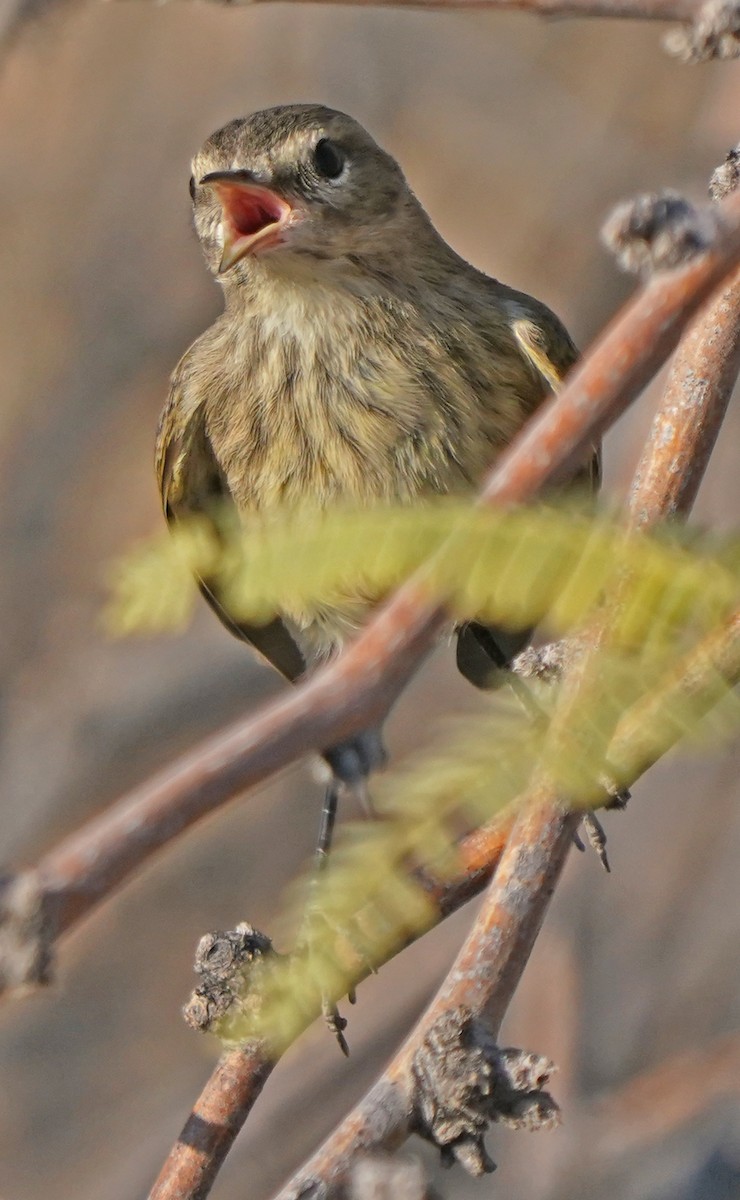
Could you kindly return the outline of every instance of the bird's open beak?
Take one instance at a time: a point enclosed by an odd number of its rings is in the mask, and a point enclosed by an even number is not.
[[[248,171],[215,171],[200,179],[200,185],[214,187],[223,210],[223,251],[218,274],[223,274],[249,253],[258,253],[282,243],[286,224],[293,211],[289,203],[270,189],[254,182]]]

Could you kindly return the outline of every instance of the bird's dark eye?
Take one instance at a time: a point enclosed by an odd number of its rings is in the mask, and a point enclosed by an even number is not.
[[[189,189],[191,200],[195,202],[196,188],[196,184],[194,176],[191,175],[189,183]]]
[[[344,169],[346,161],[345,152],[331,140],[324,138],[317,143],[314,152],[314,162],[316,169],[320,175],[328,179],[335,179],[339,177]]]

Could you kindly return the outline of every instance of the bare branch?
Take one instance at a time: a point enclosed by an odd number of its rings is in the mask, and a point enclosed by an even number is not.
[[[71,927],[157,851],[204,816],[304,754],[350,736],[384,717],[427,650],[443,621],[442,611],[431,608],[420,584],[413,578],[384,606],[340,658],[290,694],[211,739],[137,789],[51,851],[38,865],[38,876],[57,909],[57,934]],[[493,469],[481,494],[480,502],[501,505],[530,498],[544,485],[569,472],[610,424],[617,419],[676,345],[683,327],[708,295],[740,259],[740,196],[731,196],[721,207],[722,221],[716,244],[679,270],[656,274],[620,313],[573,372],[562,392],[541,408]]]
[[[238,1132],[260,1093],[274,1065],[257,1042],[225,1053],[221,1056],[163,1167],[148,1200],[204,1200]]]
[[[325,1197],[337,1190],[356,1155],[396,1147],[412,1132],[420,1132],[436,1141],[435,1131],[425,1122],[424,1112],[455,1102],[444,1090],[449,1081],[435,1066],[434,1043],[439,1037],[440,1021],[447,1022],[449,1034],[463,1044],[470,1020],[479,1020],[494,1038],[535,940],[579,818],[547,803],[521,810],[479,916],[444,984],[417,1026],[380,1080],[281,1193],[276,1200],[295,1200],[310,1189]],[[462,1161],[475,1171],[487,1164],[480,1128],[477,1140],[469,1127],[458,1134]]]
[[[275,1061],[260,1044],[252,1044],[224,1053],[162,1169],[150,1200],[203,1200]],[[656,727],[655,713],[688,690],[695,706],[699,696],[709,712],[729,682],[740,682],[740,611],[724,630],[710,636],[680,664],[662,692],[630,710],[620,721],[610,751],[610,760],[620,764],[625,776],[634,780],[644,773],[668,747],[682,737],[682,727],[672,728],[670,736],[664,732],[659,752],[655,740],[646,739],[645,731]],[[465,836],[458,849],[462,873],[441,885],[426,877],[421,878],[442,919],[480,893],[496,868],[511,829],[512,814]],[[377,1145],[389,1151],[407,1136],[391,1118],[403,1108],[396,1105],[396,1092],[386,1079],[380,1081],[363,1103],[390,1106],[388,1123],[380,1122]],[[223,1115],[220,1123],[214,1119],[202,1137],[194,1138],[192,1129],[201,1129],[200,1115],[217,1111]],[[355,1127],[352,1117],[349,1126],[336,1133],[341,1145],[352,1145]],[[507,988],[512,985],[513,975],[510,964]],[[496,1002],[504,1005],[506,991]],[[257,1084],[251,1082],[251,1073],[257,1074]],[[319,1013],[307,1014],[306,1023]]]
[[[166,1160],[150,1195],[150,1200],[200,1200],[206,1196],[233,1142],[277,1061],[259,1041],[224,1052],[205,1086],[182,1131]],[[455,911],[482,891],[496,867],[511,828],[513,815],[470,833],[459,845],[459,856],[463,869],[458,877],[439,885],[434,879],[425,877],[420,881],[437,905],[440,920]],[[207,1028],[214,1013],[207,1011],[207,1019],[196,1022],[200,1028]],[[307,1018],[307,1023],[319,1014],[318,1009]]]
[[[414,1117],[408,1118],[409,1111],[416,1115],[416,1129],[440,1144],[440,1131],[418,1114],[445,1109],[445,1097],[439,1093],[442,1077],[434,1073],[447,1055],[427,1054],[423,1076],[418,1073],[419,1047],[442,1022],[469,1012],[484,1019],[494,1037],[531,949],[575,830],[578,814],[564,814],[555,796],[541,794],[534,809],[527,804],[514,828],[481,911],[460,956],[426,1015],[378,1084],[277,1198],[281,1200],[294,1200],[310,1187],[326,1197],[345,1175],[358,1141],[365,1151],[379,1144],[395,1145],[404,1132],[414,1128]],[[664,396],[646,457],[643,484],[633,489],[632,511],[644,511],[655,521],[671,510],[672,480],[664,475],[662,493],[655,468],[664,455],[659,433],[674,403],[670,388]],[[701,670],[709,685],[709,699],[720,658],[729,652],[733,667],[740,666],[740,617],[700,652]],[[471,1127],[452,1126],[462,1143],[461,1162],[474,1172],[490,1165],[482,1145],[485,1113],[474,1107],[476,1119]],[[690,506],[714,439],[706,438],[702,447],[694,440],[691,451],[681,457],[678,470],[686,475],[685,508]],[[632,750],[634,777],[648,765],[649,749],[644,745],[642,759],[634,755],[634,745],[648,724],[632,712],[627,714],[628,746],[623,745],[625,717],[618,727],[613,747],[615,755]],[[714,387],[707,393],[705,415],[716,436],[727,401],[722,388]],[[691,670],[672,686],[693,687]],[[374,1142],[381,1111],[384,1142]],[[576,671],[572,693],[578,692],[580,672]],[[684,438],[694,437],[688,423],[684,423]],[[597,636],[589,653],[596,653]],[[389,1111],[395,1112],[395,1120],[389,1122]],[[459,1021],[461,1038],[465,1022]],[[566,696],[566,711],[572,697]]]
[[[740,271],[735,271],[728,283],[705,307],[683,337],[673,362],[662,404],[655,416],[648,445],[636,472],[630,504],[632,522],[638,528],[665,518],[687,513],[692,507],[728,406],[740,367]],[[736,191],[740,177],[740,149],[740,145],[729,152],[724,164],[713,173],[709,193],[719,202]]]
[[[703,7],[697,0],[325,0],[326,3],[381,7],[407,7],[430,10],[439,9],[518,10],[545,17],[606,18],[689,22],[695,20]],[[247,6],[270,2],[270,0],[216,0],[216,2]],[[297,3],[308,3],[312,0],[292,0]]]
[[[702,5],[699,0],[322,0],[329,4],[352,4],[365,7],[404,7],[429,10],[517,10],[544,17],[605,18],[682,22],[666,36],[665,44],[667,51],[687,62],[705,61],[710,58],[735,57],[737,0],[712,0]],[[59,0],[0,0],[0,50],[7,50],[26,24],[60,7]],[[211,0],[219,4],[242,7],[269,2],[271,0]],[[294,3],[311,3],[315,0],[293,0]]]
[[[491,893],[459,958],[427,1013],[386,1072],[356,1108],[276,1200],[296,1200],[303,1188],[315,1185],[318,1193],[326,1197],[340,1183],[355,1153],[396,1149],[411,1132],[418,1131],[408,1113],[413,1110],[413,1065],[418,1048],[450,1011],[459,1013],[461,1030],[471,1011],[482,1015],[492,1032],[498,1029],[533,943],[579,817],[577,813],[566,814],[552,798],[533,809],[534,795],[522,799],[523,812],[512,832],[490,889]],[[643,740],[647,727],[655,728],[654,709],[666,704],[668,694],[689,691],[710,710],[718,698],[718,680],[723,677],[723,693],[729,680],[740,681],[740,611],[724,629],[708,637],[678,667],[660,695],[651,696],[622,717],[609,752],[610,761],[619,762],[628,778],[635,780],[656,761],[670,743],[680,740],[683,730],[677,726],[666,736],[657,755],[654,743]],[[451,906],[461,881],[455,881],[445,902]],[[480,1144],[471,1161],[486,1163]],[[464,896],[469,897],[470,881],[466,881]],[[190,1200],[190,1192],[183,1192],[181,1200]],[[156,1200],[171,1200],[168,1192]]]
[[[697,1119],[713,1105],[728,1098],[740,1096],[740,1035],[734,1033],[713,1039],[709,1044],[690,1048],[629,1080],[619,1088],[602,1096],[585,1115],[579,1129],[579,1158],[584,1149],[589,1158],[604,1165],[604,1160],[628,1155],[673,1133]]]
[[[383,716],[422,657],[443,617],[429,606],[422,590],[413,579],[395,596],[341,658],[294,693],[210,741],[61,844],[40,863],[37,874],[46,895],[59,905],[59,931],[69,928],[162,845],[239,792],[309,750],[348,735]],[[685,323],[740,257],[740,202],[733,197],[723,207],[724,223],[715,245],[680,270],[656,276],[634,298],[581,363],[558,398],[547,404],[500,460],[481,495],[482,502],[502,504],[528,498],[544,484],[567,471],[629,403],[674,346]],[[153,1192],[157,1198],[203,1196],[272,1066],[258,1045],[225,1054],[200,1099]],[[523,959],[512,952],[499,971],[501,1012]],[[459,882],[460,895],[467,898],[485,879],[496,856],[494,852]],[[532,899],[533,915],[522,925],[523,946],[549,898],[550,883]],[[382,1118],[385,1134],[374,1143],[388,1147],[406,1135],[392,1119]],[[546,820],[570,825],[572,819],[552,810]],[[439,901],[446,912],[455,904],[452,890]]]

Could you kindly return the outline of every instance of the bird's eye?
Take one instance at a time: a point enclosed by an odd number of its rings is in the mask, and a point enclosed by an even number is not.
[[[196,184],[194,176],[191,175],[189,182],[189,189],[191,200],[195,202],[196,188]]]
[[[316,169],[320,175],[328,179],[336,179],[341,175],[346,163],[346,157],[344,151],[331,140],[324,138],[317,143],[314,152],[314,162]]]

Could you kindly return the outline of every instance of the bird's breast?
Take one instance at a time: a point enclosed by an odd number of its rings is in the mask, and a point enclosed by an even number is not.
[[[231,492],[241,510],[258,509],[284,504],[409,500],[428,492],[445,492],[468,487],[490,454],[475,427],[475,400],[452,365],[430,351],[420,332],[399,327],[399,314],[334,295],[323,305],[302,301],[249,315],[240,329],[231,330],[232,342],[220,359],[228,367],[209,401],[208,433]]]

